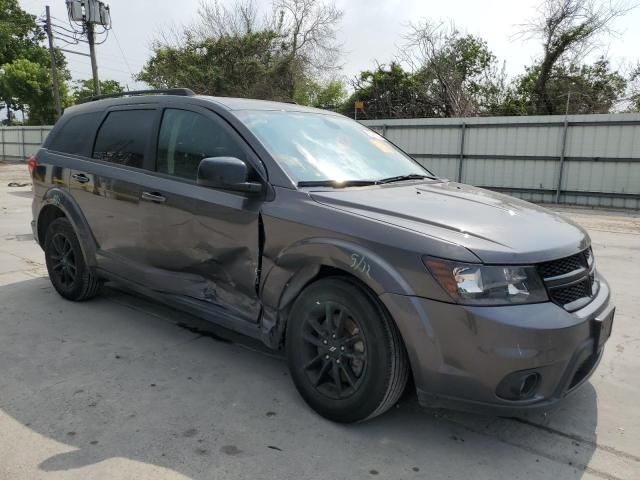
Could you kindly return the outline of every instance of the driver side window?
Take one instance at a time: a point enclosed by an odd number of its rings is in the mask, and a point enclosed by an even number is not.
[[[184,110],[172,109],[166,109],[163,114],[158,140],[156,169],[158,172],[192,180],[196,179],[197,171],[200,161],[205,158],[226,156],[233,157],[246,161],[242,147],[217,123],[198,113]]]

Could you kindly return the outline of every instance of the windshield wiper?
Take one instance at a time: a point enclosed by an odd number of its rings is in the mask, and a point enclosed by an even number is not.
[[[438,178],[433,176],[418,174],[408,174],[406,175],[402,175],[390,177],[378,180],[377,183],[382,184],[390,183],[409,180],[428,179],[438,180]]]
[[[336,180],[315,180],[313,181],[301,181],[297,183],[297,187],[328,187],[339,188],[363,186],[375,185],[375,184],[380,183],[374,180],[346,180],[342,181]]]
[[[325,187],[340,188],[376,185],[411,180],[428,179],[439,180],[437,177],[433,176],[418,174],[405,174],[407,175],[402,175],[385,178],[378,180],[346,180],[342,181],[336,180],[323,180],[301,181],[297,183],[297,187]]]

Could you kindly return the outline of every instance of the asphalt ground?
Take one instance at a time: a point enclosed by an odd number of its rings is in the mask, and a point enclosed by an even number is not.
[[[518,420],[420,408],[411,392],[387,414],[359,425],[338,425],[324,420],[308,408],[296,392],[283,359],[250,342],[181,313],[109,286],[100,298],[84,303],[71,303],[59,297],[48,282],[42,250],[34,243],[30,228],[31,187],[7,187],[10,182],[29,182],[25,165],[0,165],[0,480],[67,479],[418,479],[640,479],[640,213],[562,208],[561,212],[587,227],[592,237],[598,268],[610,281],[617,310],[612,338],[608,342],[602,362],[591,380],[552,413]]]

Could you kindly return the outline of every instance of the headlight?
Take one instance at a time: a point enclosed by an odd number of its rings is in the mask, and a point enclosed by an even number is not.
[[[445,291],[458,303],[470,305],[501,305],[535,303],[543,302],[548,300],[545,288],[535,268],[530,266],[498,266],[462,263],[433,258],[425,257],[424,263]]]

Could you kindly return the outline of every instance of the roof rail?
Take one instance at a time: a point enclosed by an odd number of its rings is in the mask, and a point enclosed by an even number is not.
[[[152,94],[186,96],[194,96],[195,94],[191,89],[185,88],[172,88],[168,89],[152,89],[148,90],[124,91],[119,93],[91,96],[78,103],[84,103],[111,98],[116,98],[128,96],[134,96]]]

